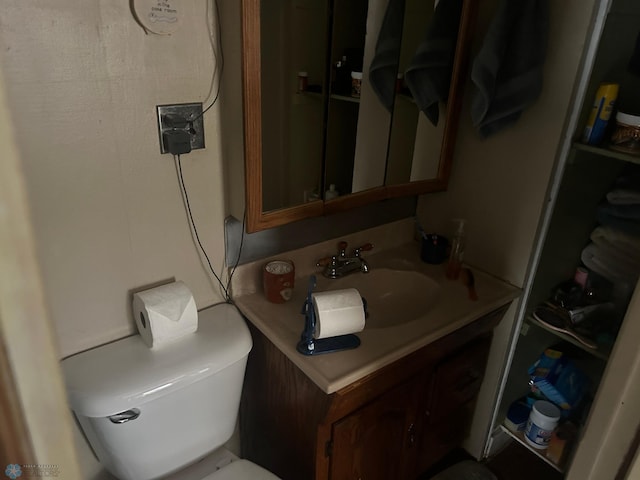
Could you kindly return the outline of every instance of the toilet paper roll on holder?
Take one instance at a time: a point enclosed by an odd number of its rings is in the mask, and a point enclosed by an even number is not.
[[[354,334],[346,334],[333,337],[317,339],[313,338],[317,320],[312,298],[312,294],[316,286],[317,281],[315,275],[311,275],[309,280],[308,293],[301,312],[305,317],[305,323],[301,338],[296,347],[298,352],[308,356],[334,352],[356,348],[361,344],[359,337]],[[363,304],[365,311],[365,317],[367,312],[366,301],[363,297]]]

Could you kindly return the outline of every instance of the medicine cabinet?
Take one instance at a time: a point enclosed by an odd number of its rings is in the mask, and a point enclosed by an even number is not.
[[[401,78],[396,79],[411,63],[436,12],[433,1],[413,0],[290,0],[286,2],[270,2],[266,0],[242,0],[242,45],[245,154],[245,180],[248,233],[303,219],[353,208],[385,199],[446,190],[451,169],[464,85],[467,75],[469,50],[477,0],[442,0],[456,12],[452,45],[453,61],[447,101],[439,104],[439,121],[435,127],[421,113]],[[380,56],[379,35],[393,8],[399,9],[401,37],[395,48],[392,97],[385,105],[372,88],[368,76],[372,60]],[[351,91],[351,71],[362,72],[360,96],[354,96]]]

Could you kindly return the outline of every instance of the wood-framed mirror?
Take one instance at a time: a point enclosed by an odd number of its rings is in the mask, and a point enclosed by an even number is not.
[[[465,81],[467,76],[470,45],[478,0],[411,0],[242,0],[242,48],[245,168],[246,228],[250,233],[303,219],[353,208],[385,199],[446,190],[451,169]],[[454,30],[449,48],[450,61],[444,101],[421,111],[425,103],[412,71],[425,65],[424,54],[426,42],[437,35],[449,35]],[[384,74],[382,84],[371,72],[381,66]],[[389,60],[389,43],[395,59]],[[449,31],[441,26],[450,24]]]

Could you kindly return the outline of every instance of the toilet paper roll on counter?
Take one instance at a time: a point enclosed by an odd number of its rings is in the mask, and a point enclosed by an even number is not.
[[[138,330],[145,344],[151,348],[157,348],[197,331],[198,325],[198,314],[195,301],[191,292],[183,282],[179,281],[140,292],[134,294],[132,308]]]
[[[316,319],[314,338],[319,339],[354,333],[362,331],[365,326],[365,313],[362,298],[357,289],[353,288],[339,290],[313,293],[312,298]]]

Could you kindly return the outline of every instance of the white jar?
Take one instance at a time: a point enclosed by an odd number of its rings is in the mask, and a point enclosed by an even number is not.
[[[560,409],[553,404],[547,401],[539,400],[534,403],[526,425],[525,434],[525,438],[528,444],[537,449],[547,449],[552,434],[558,424],[561,414]]]

